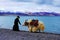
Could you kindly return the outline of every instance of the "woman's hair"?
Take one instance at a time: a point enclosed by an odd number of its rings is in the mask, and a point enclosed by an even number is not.
[[[18,15],[17,18],[20,18]]]

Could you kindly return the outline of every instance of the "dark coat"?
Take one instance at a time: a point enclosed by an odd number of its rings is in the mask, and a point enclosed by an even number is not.
[[[14,22],[13,29],[15,31],[19,31],[19,26],[18,25],[20,22],[18,18],[16,18]]]

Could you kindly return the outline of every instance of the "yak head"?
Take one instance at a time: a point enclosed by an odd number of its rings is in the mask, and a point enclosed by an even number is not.
[[[25,20],[24,24],[23,22],[23,26],[28,26],[29,24],[28,20]]]

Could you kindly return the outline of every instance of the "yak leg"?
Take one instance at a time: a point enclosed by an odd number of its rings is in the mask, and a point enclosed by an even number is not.
[[[30,25],[29,30],[29,32],[32,32],[32,27]]]
[[[40,32],[40,28],[37,28],[37,31]]]
[[[40,33],[40,28],[39,31]]]
[[[31,32],[34,32],[32,31],[33,27],[34,26],[31,26]]]
[[[37,32],[37,27],[33,27],[32,31],[35,32]]]
[[[31,33],[32,31],[32,26],[31,28]]]

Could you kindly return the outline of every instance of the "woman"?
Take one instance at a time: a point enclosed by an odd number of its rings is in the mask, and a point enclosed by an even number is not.
[[[17,16],[14,22],[13,29],[13,31],[19,31],[19,25],[18,24],[22,25],[21,24],[19,20],[19,18],[21,17]]]

